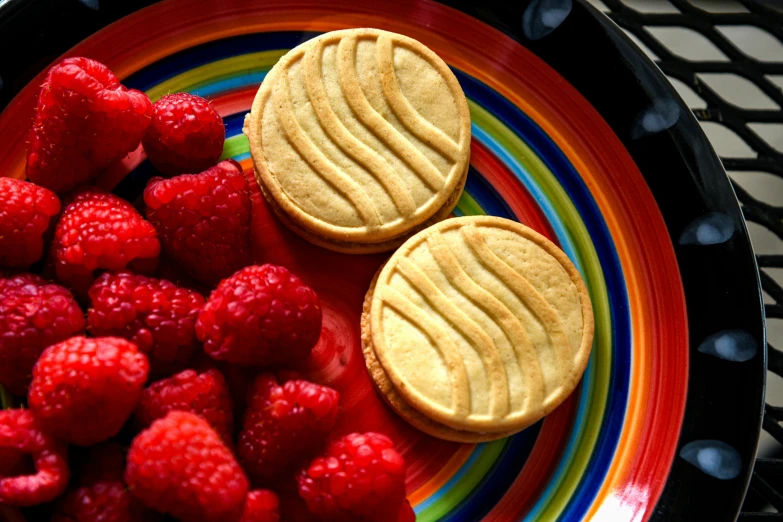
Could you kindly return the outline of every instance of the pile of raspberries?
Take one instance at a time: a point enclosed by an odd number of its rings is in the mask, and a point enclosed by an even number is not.
[[[29,182],[0,176],[0,385],[27,407],[0,411],[0,505],[31,507],[55,522],[141,522],[174,519],[188,522],[337,521],[409,522],[416,519],[405,497],[405,463],[389,438],[380,433],[353,433],[338,438],[330,436],[341,408],[338,391],[306,380],[290,370],[306,360],[320,338],[322,313],[317,293],[283,266],[251,264],[251,201],[245,173],[236,161],[220,161],[226,132],[221,117],[207,100],[186,93],[170,94],[153,104],[143,92],[125,88],[106,66],[88,58],[68,58],[51,68],[42,87],[30,136],[26,172]],[[103,172],[140,146],[162,175],[147,183],[141,209],[99,187]],[[188,277],[184,287],[157,276],[166,263]]]

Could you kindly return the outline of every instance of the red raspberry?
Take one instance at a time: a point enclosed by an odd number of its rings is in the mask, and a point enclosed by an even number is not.
[[[30,381],[33,367],[45,348],[83,332],[84,328],[84,314],[68,290],[56,284],[50,284],[37,276],[29,274],[23,274],[6,279],[0,279],[0,383],[15,395],[25,395]]]
[[[137,148],[151,119],[152,104],[145,94],[139,91],[126,89],[106,66],[94,60],[79,57],[65,59],[50,70],[39,94],[36,116],[30,135],[26,172],[29,180],[58,192],[64,192],[87,182],[116,161]]]
[[[54,193],[46,189],[24,181],[0,176],[0,265],[10,267],[27,267],[42,257],[43,251],[43,236],[49,227],[50,219],[59,213],[60,201]]]
[[[208,100],[188,93],[177,93],[164,96],[154,104],[152,121],[142,141],[146,154],[154,166],[163,173],[169,175],[199,172],[215,165],[222,153],[225,136],[225,129],[223,120]]]
[[[255,490],[248,493],[246,500],[242,517],[239,522],[279,522],[280,518],[279,500],[276,494],[269,490]]]
[[[320,336],[322,315],[319,299],[314,291],[284,267],[267,264],[262,266],[249,266],[222,281],[212,293],[199,315],[196,325],[197,336],[204,344],[204,351],[215,359],[242,364],[257,365],[266,365],[274,363],[297,363],[306,359]]]
[[[190,413],[175,410],[162,419],[156,420],[149,428],[138,435],[131,444],[125,476],[126,482],[135,496],[150,508],[169,514],[185,522],[222,522],[240,519],[248,490],[248,482],[244,473],[218,435],[204,419]]]
[[[107,439],[117,434],[136,406],[148,374],[148,362],[146,356],[138,351],[135,345],[123,339],[112,337],[94,338],[75,337],[47,348],[43,353],[33,369],[33,377],[28,395],[28,403],[43,428],[65,441],[79,445],[91,445]]]
[[[127,272],[102,274],[89,289],[91,307],[88,311],[88,328],[94,336],[120,336],[131,341],[149,357],[153,372],[158,375],[166,375],[185,367],[199,345],[195,335],[195,321],[206,300],[197,292],[178,287],[169,281],[156,279]]]
[[[160,249],[156,231],[150,223],[144,220],[131,204],[115,195],[94,189],[87,189],[76,195],[71,203],[67,205],[56,227],[52,252],[58,279],[68,285],[79,295],[85,295],[94,278],[94,271],[100,269],[118,271],[130,266],[143,271],[154,269]]]
[[[262,374],[255,381],[248,395],[248,405],[238,443],[238,454],[245,468],[251,476],[266,482],[285,474],[319,451],[334,424],[338,411],[339,393],[333,389],[302,380],[291,380],[280,385],[273,374]]]
[[[339,522],[356,521],[397,521],[402,510],[405,497],[405,469],[403,457],[393,449],[392,441],[384,435],[376,433],[352,433],[330,443],[325,456],[314,459],[308,468],[300,472],[298,479],[300,496],[305,499],[309,510],[321,520]]]
[[[69,477],[69,469],[67,463],[67,447],[40,429],[39,424],[29,410],[0,410],[0,448],[31,455],[35,469],[35,475],[5,476],[0,479],[0,504],[10,506],[30,506],[50,501],[65,491]]]
[[[251,204],[246,179],[240,167],[234,161],[224,161],[200,174],[187,174],[168,179],[152,178],[144,191],[147,217],[154,225],[168,254],[196,279],[207,284],[216,283],[248,263],[250,247]]]
[[[197,415],[206,420],[228,445],[232,445],[233,411],[229,389],[223,376],[218,370],[212,369],[199,373],[194,370],[186,370],[169,378],[155,382],[143,391],[136,412],[136,418],[140,426],[147,427],[155,420],[164,417],[171,411],[186,411]]]

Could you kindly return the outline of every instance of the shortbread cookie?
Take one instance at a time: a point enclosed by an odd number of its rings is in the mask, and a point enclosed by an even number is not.
[[[311,242],[338,251],[354,253],[380,252],[394,249],[417,230],[447,217],[456,205],[467,177],[470,149],[470,120],[467,102],[454,74],[434,52],[411,38],[377,29],[352,29],[327,33],[291,49],[270,71],[259,90],[245,124],[258,183],[271,206],[289,228]]]
[[[466,442],[493,440],[518,432],[548,414],[573,392],[585,369],[592,346],[593,330],[592,308],[584,282],[566,255],[545,237],[518,223],[500,218],[483,216],[448,219],[414,235],[385,264],[369,291],[362,320],[363,347],[368,368],[381,393],[396,412],[423,431],[445,439]]]

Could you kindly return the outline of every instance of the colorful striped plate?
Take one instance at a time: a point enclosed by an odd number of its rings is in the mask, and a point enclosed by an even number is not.
[[[596,323],[594,351],[581,386],[567,402],[540,423],[509,439],[478,445],[446,443],[422,435],[394,416],[377,396],[365,371],[359,344],[359,316],[364,292],[384,256],[346,256],[324,251],[299,240],[276,222],[256,188],[254,196],[255,259],[286,265],[316,286],[325,306],[325,331],[311,363],[311,376],[336,386],[345,397],[338,431],[380,430],[396,439],[407,460],[409,498],[420,521],[604,520],[609,521],[732,519],[747,485],[759,428],[765,359],[761,305],[755,266],[741,214],[728,181],[696,122],[660,73],[601,15],[579,2],[556,0],[457,6],[463,10],[428,1],[247,0],[243,1],[171,0],[132,13],[79,43],[66,54],[91,56],[109,65],[127,86],[143,90],[154,100],[169,92],[187,91],[211,98],[224,118],[228,134],[223,155],[243,164],[254,187],[247,140],[241,133],[243,118],[263,77],[286,50],[320,33],[350,27],[376,27],[409,35],[428,45],[452,67],[469,100],[473,135],[470,174],[456,215],[489,214],[519,220],[543,233],[562,247],[584,275],[594,306]],[[0,116],[0,174],[23,177],[26,133],[41,76],[24,85],[25,71],[11,81],[6,75],[4,98],[15,95]],[[98,184],[134,201],[154,172],[140,150],[101,178]],[[98,1],[57,1],[58,8],[37,12],[36,17],[84,16],[83,28],[48,27],[67,35],[108,23],[122,14]],[[19,0],[0,7],[0,34],[25,30],[21,10]],[[21,57],[26,68],[36,54],[19,41]]]

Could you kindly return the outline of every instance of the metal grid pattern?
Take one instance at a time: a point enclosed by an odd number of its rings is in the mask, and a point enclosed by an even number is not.
[[[783,378],[783,329],[783,291],[781,272],[775,272],[783,266],[783,239],[783,79],[783,2],[694,0],[591,0],[593,4],[602,9],[637,42],[673,82],[705,129],[731,178],[754,241],[763,289],[768,328],[768,367],[771,372]],[[769,388],[763,427],[768,436],[763,440],[740,521],[783,520],[783,408],[769,403],[783,404],[783,397]],[[764,253],[760,253],[759,243],[765,243]]]

